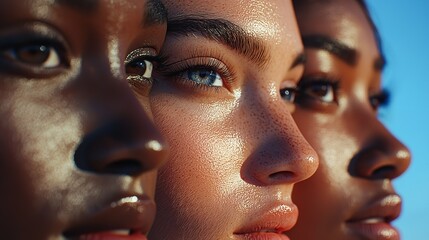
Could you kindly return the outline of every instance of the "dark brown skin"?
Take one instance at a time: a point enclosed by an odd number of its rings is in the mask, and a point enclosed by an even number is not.
[[[331,239],[335,240],[392,239],[399,239],[399,233],[389,224],[400,214],[401,198],[396,194],[391,181],[402,174],[410,164],[410,154],[407,148],[396,139],[377,119],[377,106],[384,101],[381,95],[381,82],[382,61],[373,30],[361,7],[353,0],[336,0],[319,3],[304,0],[295,6],[299,25],[308,57],[303,78],[300,83],[301,90],[297,98],[298,107],[293,115],[301,131],[319,154],[321,162],[316,174],[295,186],[293,193],[293,198],[300,210],[297,225],[288,233],[292,239],[301,240]],[[334,53],[314,44],[315,35],[335,40],[356,52],[355,59]]]
[[[159,52],[165,36],[166,26],[164,13],[157,15],[161,10],[148,1],[132,0],[126,2],[102,0],[98,1],[2,0],[0,4],[0,117],[0,147],[0,225],[1,239],[73,239],[82,234],[119,229],[134,229],[145,235],[152,222],[154,213],[154,187],[157,169],[166,157],[167,149],[164,141],[154,127],[148,109],[142,109],[129,84],[140,84],[140,89],[150,90],[150,82],[144,77],[151,73],[144,65],[148,66],[152,56]],[[135,49],[140,49],[140,55],[129,55]],[[133,209],[138,206],[142,207],[138,215]],[[139,100],[143,103],[148,101],[143,97]],[[138,219],[131,223],[127,218]],[[143,67],[137,67],[137,62],[142,63]],[[131,62],[124,63],[127,57]]]

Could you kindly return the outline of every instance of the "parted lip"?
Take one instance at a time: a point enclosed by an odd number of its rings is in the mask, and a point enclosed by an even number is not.
[[[400,196],[396,194],[389,194],[381,197],[363,207],[356,212],[346,223],[358,223],[366,221],[369,219],[378,219],[383,221],[389,223],[398,218],[401,212],[402,204],[402,200]]]
[[[64,232],[64,236],[68,239],[78,239],[82,236],[96,233],[122,230],[128,230],[132,233],[146,235],[152,225],[155,215],[156,207],[153,201],[146,195],[128,195],[121,197],[117,200],[111,202],[92,215],[84,219],[76,225]]]
[[[285,203],[279,203],[275,204],[270,207],[260,210],[249,216],[250,221],[233,233],[236,235],[248,235],[262,233],[273,233],[282,234],[293,227],[297,220],[298,215],[298,211],[297,207],[292,203],[289,202]]]

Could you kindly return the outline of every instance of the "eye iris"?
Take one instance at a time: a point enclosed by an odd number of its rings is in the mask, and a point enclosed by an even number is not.
[[[50,51],[51,51],[50,47],[43,45],[29,45],[31,46],[22,47],[18,49],[15,49],[15,53],[17,58],[22,61],[29,64],[42,64],[46,61],[47,61],[50,55]]]
[[[325,84],[318,84],[320,85],[316,85],[312,87],[312,91],[314,95],[318,96],[323,97],[327,95],[329,91],[329,86]]]
[[[287,88],[286,89],[282,89],[280,93],[282,98],[285,100],[289,102],[293,102],[295,98],[295,91],[293,89]]]
[[[211,70],[207,70],[201,69],[203,70],[196,70],[188,71],[188,78],[195,82],[202,84],[212,85],[216,80],[217,78],[217,74],[215,71]]]
[[[145,75],[147,66],[145,61],[136,61],[129,63],[126,70],[128,74],[143,75]]]

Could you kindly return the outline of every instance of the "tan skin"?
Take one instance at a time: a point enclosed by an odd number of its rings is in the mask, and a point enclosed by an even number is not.
[[[126,2],[101,0],[97,1],[54,1],[42,0],[22,1],[6,0],[0,2],[0,115],[3,119],[0,123],[0,187],[1,197],[0,201],[1,231],[2,239],[85,239],[93,237],[99,239],[144,239],[153,221],[155,208],[153,200],[157,168],[166,160],[167,147],[152,123],[150,112],[142,108],[130,87],[130,83],[149,88],[150,66],[152,59],[160,51],[166,32],[165,12],[157,3],[138,0]],[[147,102],[143,96],[139,102]]]
[[[294,239],[300,240],[333,239],[337,240],[392,239],[399,239],[399,232],[390,224],[401,212],[401,199],[392,187],[392,180],[402,174],[410,164],[410,154],[407,148],[390,133],[377,118],[377,108],[384,102],[381,87],[382,60],[373,30],[360,5],[355,0],[334,0],[329,2],[299,1],[295,6],[298,21],[308,58],[303,78],[300,83],[301,89],[296,101],[298,106],[293,116],[304,135],[319,153],[322,162],[314,175],[294,188],[293,199],[301,210],[297,224],[288,234]],[[346,56],[345,48],[355,52],[354,60]],[[331,39],[338,43],[335,48],[329,48]]]
[[[157,216],[149,237],[155,239],[288,239],[283,233],[295,224],[298,212],[291,200],[291,193],[294,184],[309,177],[316,169],[318,162],[317,156],[298,130],[290,114],[294,107],[286,95],[279,92],[295,87],[303,71],[301,54],[303,50],[296,24],[291,3],[287,1],[234,1],[212,0],[208,1],[174,0],[164,2],[169,12],[169,23],[167,37],[162,53],[165,60],[155,74],[156,79],[151,94],[151,106],[156,124],[171,146],[171,156],[159,172],[156,197],[158,207]]]

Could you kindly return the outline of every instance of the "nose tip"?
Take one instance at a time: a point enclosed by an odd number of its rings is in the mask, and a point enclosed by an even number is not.
[[[250,168],[254,169],[249,171],[253,172],[253,178],[257,180],[258,184],[263,185],[293,184],[304,180],[313,175],[317,168],[319,161],[318,156],[314,150],[298,131],[294,132],[289,132],[288,135],[266,142],[264,146],[262,146],[260,150],[249,159]]]
[[[159,167],[164,161],[167,155],[168,149],[163,140],[155,130],[138,133],[138,128],[134,129],[130,128],[129,124],[121,123],[110,123],[87,135],[81,142],[75,152],[74,160],[77,167],[85,171],[101,174],[112,174],[136,176],[144,172],[150,171]]]
[[[411,158],[411,154],[408,148],[406,147],[388,132],[389,135],[382,139],[375,140],[374,143],[363,149],[354,156],[349,167],[349,171],[351,175],[371,179],[393,179],[403,174],[410,165]]]

